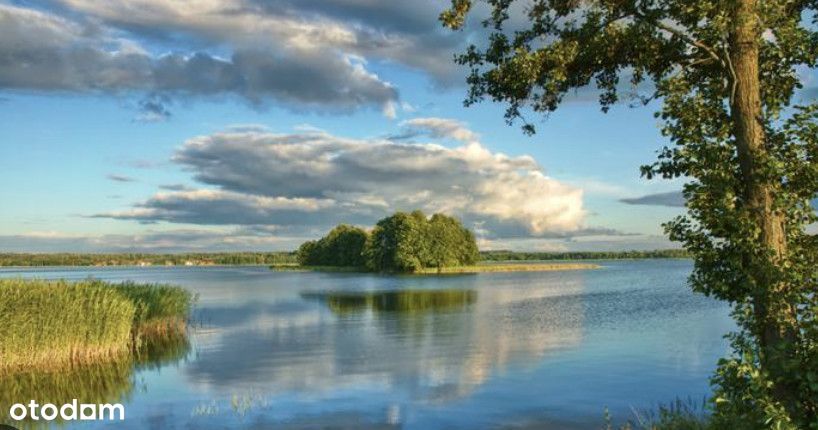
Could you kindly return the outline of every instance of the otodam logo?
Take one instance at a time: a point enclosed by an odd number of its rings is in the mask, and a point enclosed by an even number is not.
[[[112,421],[117,420],[121,421],[125,419],[125,410],[123,405],[119,404],[89,404],[79,403],[77,399],[73,399],[71,403],[67,403],[60,406],[48,403],[41,405],[32,399],[28,404],[17,403],[11,406],[9,410],[9,417],[16,421],[30,420],[33,421],[52,421],[58,418],[64,421],[87,421],[108,420]],[[12,427],[2,427],[0,424],[0,430],[14,429]]]

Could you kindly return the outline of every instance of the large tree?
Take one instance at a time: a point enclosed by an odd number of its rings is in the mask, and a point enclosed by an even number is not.
[[[331,230],[327,235],[316,241],[307,241],[300,246],[296,254],[299,264],[306,266],[334,266],[363,267],[365,264],[363,252],[368,236],[367,232],[363,229],[345,224],[340,224]]]
[[[817,0],[595,0],[487,0],[486,36],[456,59],[470,67],[468,105],[487,98],[507,104],[506,117],[509,123],[521,118],[525,132],[534,133],[534,127],[522,117],[526,112],[547,113],[556,110],[567,93],[594,84],[599,88],[603,112],[633,88],[635,99],[647,104],[656,99],[661,104],[657,115],[663,122],[662,132],[671,142],[659,152],[658,161],[641,169],[645,177],[688,178],[684,190],[688,212],[665,225],[671,239],[682,242],[696,262],[690,281],[694,290],[731,302],[740,330],[731,337],[736,353],[721,362],[716,377],[715,420],[724,426],[818,428],[818,371],[816,274],[816,239],[804,230],[817,219],[810,203],[818,187],[818,105],[797,106],[792,103],[801,83],[799,75],[817,66],[818,36],[816,29]],[[452,7],[440,16],[446,27],[462,28],[475,13],[472,0],[452,0]],[[508,19],[522,11],[525,19]]]
[[[479,258],[479,254],[474,236],[458,219],[442,214],[434,214],[429,220],[421,211],[417,210],[410,213],[398,212],[379,221],[371,233],[364,252],[368,267],[372,270],[383,272],[413,272],[429,267],[435,267],[440,271],[443,267],[475,264]]]

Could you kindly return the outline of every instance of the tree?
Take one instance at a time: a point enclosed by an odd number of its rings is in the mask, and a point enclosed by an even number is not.
[[[320,259],[318,253],[318,242],[310,240],[303,243],[296,252],[296,256],[298,264],[304,266],[318,265]]]
[[[715,420],[726,428],[747,427],[818,428],[818,371],[816,274],[816,238],[804,232],[805,226],[817,220],[809,203],[818,189],[818,105],[793,106],[794,93],[801,87],[797,68],[814,68],[818,59],[818,34],[816,30],[817,0],[594,0],[532,0],[526,12],[527,24],[510,30],[509,19],[519,1],[489,0],[489,17],[482,23],[489,31],[484,47],[470,46],[456,61],[471,68],[466,106],[487,98],[507,104],[506,121],[522,120],[524,132],[535,133],[534,126],[522,118],[524,112],[547,113],[557,109],[566,93],[596,83],[603,112],[620,99],[620,80],[627,79],[634,90],[644,83],[652,84],[651,93],[632,96],[640,102],[662,101],[657,115],[663,122],[662,132],[672,143],[659,151],[658,162],[641,168],[644,177],[688,178],[684,191],[688,213],[664,225],[671,239],[682,242],[696,262],[689,282],[694,290],[731,302],[740,329],[731,339],[736,353],[721,362],[716,375]],[[441,15],[443,24],[455,30],[464,26],[471,12],[472,0],[452,0],[452,7]]]
[[[367,265],[371,270],[391,272],[413,272],[428,267],[436,267],[439,271],[442,267],[474,264],[480,257],[473,234],[456,219],[442,214],[435,214],[429,220],[420,210],[411,213],[399,212],[379,221],[373,230],[366,247],[365,254]]]
[[[462,232],[458,221],[450,217],[440,214],[434,214],[429,222],[429,255],[428,266],[437,268],[439,273],[443,267],[455,265],[459,262],[460,253],[459,246],[462,241]]]
[[[427,224],[425,216],[419,210],[410,214],[405,212],[398,212],[379,221],[373,230],[365,252],[368,266],[371,270],[391,272],[412,272],[423,268],[428,255],[427,230]]]
[[[436,267],[440,273],[443,267],[450,266],[475,264],[479,258],[479,254],[473,234],[467,229],[462,226],[459,220],[442,214],[434,214],[429,221],[428,227],[429,243],[427,267]]]
[[[363,253],[368,235],[363,229],[344,224],[340,224],[331,230],[328,234],[317,241],[308,241],[302,244],[297,252],[298,263],[305,266],[336,266],[363,267],[365,263]]]

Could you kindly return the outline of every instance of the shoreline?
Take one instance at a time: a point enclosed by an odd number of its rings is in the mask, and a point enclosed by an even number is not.
[[[464,274],[495,273],[526,272],[540,272],[586,270],[602,269],[601,265],[589,263],[549,263],[527,264],[513,263],[511,264],[490,264],[467,266],[444,267],[439,270],[435,268],[425,268],[417,272],[403,273],[393,273],[393,275],[413,275],[418,276]],[[341,273],[367,273],[378,274],[364,268],[356,267],[281,265],[270,266],[271,271],[288,272],[318,272]]]
[[[6,266],[0,265],[0,270],[7,269],[28,269],[81,268],[96,269],[105,268],[155,269],[160,268],[209,268],[232,267],[266,267],[283,271],[324,271],[347,272],[369,272],[365,269],[343,270],[348,268],[328,266],[322,266],[306,267],[295,264],[281,264],[273,265],[260,263],[258,264],[202,264],[184,265],[180,264],[170,265],[138,265],[128,264],[116,265],[112,264],[106,265],[10,265]],[[620,261],[665,260],[692,260],[685,257],[636,257],[632,258],[616,258],[545,260],[486,260],[476,267],[493,266],[534,265],[587,265],[601,267],[600,265],[592,263],[578,263],[577,261],[597,262]],[[489,272],[484,269],[477,272]],[[518,269],[509,271],[526,271]]]

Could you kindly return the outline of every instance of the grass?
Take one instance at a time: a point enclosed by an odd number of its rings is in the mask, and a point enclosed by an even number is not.
[[[438,268],[425,268],[408,274],[419,275],[458,274],[467,274],[501,272],[530,272],[597,269],[599,265],[587,263],[536,263],[522,264],[518,263],[502,264],[496,264],[492,263],[467,266],[458,266]],[[269,267],[274,271],[327,272],[358,273],[365,273],[370,271],[366,268],[358,267],[336,266],[303,266],[296,264],[282,264]]]
[[[614,428],[610,415],[605,411],[606,430],[657,430],[705,430],[714,428],[706,412],[708,404],[706,399],[699,404],[690,399],[685,400],[677,399],[673,403],[661,405],[655,410],[647,411],[634,411],[634,419]]]
[[[9,279],[0,281],[0,374],[36,370],[58,370],[114,360],[138,350],[141,345],[151,339],[183,330],[192,299],[191,294],[180,288],[160,285],[114,284],[93,280],[76,282],[36,280]]]
[[[149,284],[138,284],[131,282],[120,283],[112,287],[135,305],[135,309],[132,332],[134,344],[138,346],[145,342],[170,337],[184,330],[193,299],[191,293],[181,288],[167,285]]]

